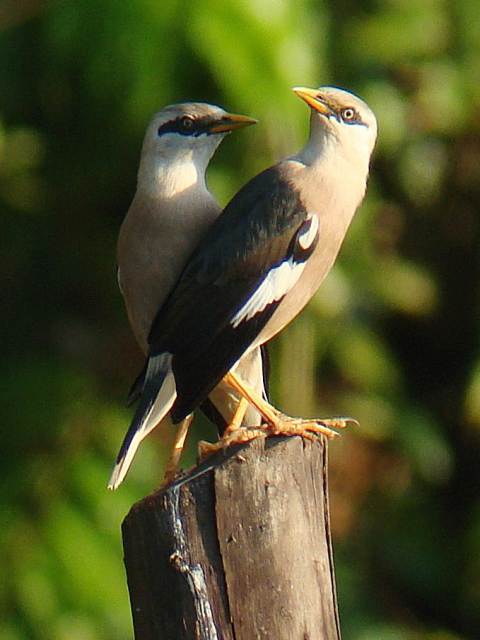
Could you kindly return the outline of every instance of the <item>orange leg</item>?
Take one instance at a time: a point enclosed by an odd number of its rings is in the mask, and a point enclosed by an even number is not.
[[[283,414],[267,402],[261,396],[251,389],[233,373],[229,372],[224,378],[224,381],[244,397],[258,410],[268,423],[268,433],[272,435],[302,435],[305,437],[310,437],[314,434],[322,434],[331,439],[340,435],[333,430],[333,428],[344,428],[353,424],[358,424],[356,420],[344,417],[323,419],[307,419],[293,418]]]
[[[222,437],[224,438],[233,432],[241,428],[242,422],[248,407],[248,401],[243,395],[240,399],[238,406],[234,415],[230,423],[226,428]]]
[[[258,394],[247,386],[236,374],[229,372],[224,376],[224,380],[229,386],[240,394],[245,401],[244,405],[246,410],[247,403],[252,404],[259,412],[268,424],[252,428],[240,428],[244,413],[237,419],[240,414],[241,402],[231,423],[218,443],[212,444],[204,442],[199,443],[199,454],[201,459],[233,444],[243,443],[258,437],[266,437],[270,435],[287,435],[291,436],[298,435],[307,439],[313,440],[319,435],[323,435],[330,439],[340,436],[334,429],[343,428],[353,425],[358,425],[357,421],[351,418],[344,417],[321,419],[309,419],[293,418],[282,413],[266,401]]]
[[[180,460],[189,428],[193,418],[193,415],[189,415],[181,422],[177,430],[171,452],[167,462],[162,486],[169,484],[174,480],[177,474]]]

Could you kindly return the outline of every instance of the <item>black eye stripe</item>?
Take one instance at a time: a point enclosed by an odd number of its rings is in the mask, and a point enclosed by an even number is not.
[[[185,126],[184,122],[189,117],[184,115],[167,122],[160,126],[157,132],[158,136],[168,133],[175,133],[186,136],[198,136],[205,133],[210,133],[208,128],[212,123],[211,117],[193,118],[189,119],[191,126]]]

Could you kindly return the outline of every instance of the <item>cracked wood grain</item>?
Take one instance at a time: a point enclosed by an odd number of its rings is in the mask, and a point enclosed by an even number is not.
[[[167,489],[146,498],[133,507],[123,524],[125,560],[136,640],[298,640],[340,640],[340,633],[336,601],[333,560],[329,526],[325,441],[311,442],[296,438],[259,439],[215,456]]]

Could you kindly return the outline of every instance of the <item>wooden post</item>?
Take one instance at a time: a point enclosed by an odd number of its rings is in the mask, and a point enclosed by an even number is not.
[[[122,527],[126,566],[136,640],[340,640],[340,631],[337,611],[327,492],[326,441],[310,442],[297,437],[256,440],[216,455],[164,491],[157,492],[136,504],[125,519]]]

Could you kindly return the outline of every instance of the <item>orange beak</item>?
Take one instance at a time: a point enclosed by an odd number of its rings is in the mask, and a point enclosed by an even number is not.
[[[221,120],[215,122],[208,130],[212,133],[220,133],[229,132],[241,128],[255,124],[259,121],[244,115],[227,113]]]
[[[292,87],[293,92],[303,100],[313,109],[319,113],[323,115],[327,116],[332,114],[332,110],[324,100],[321,93],[317,90],[303,87]]]

